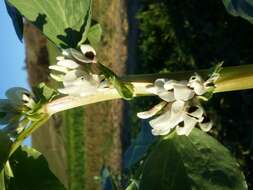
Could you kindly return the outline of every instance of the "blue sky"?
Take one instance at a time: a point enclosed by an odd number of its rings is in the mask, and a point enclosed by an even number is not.
[[[16,34],[10,18],[5,7],[4,1],[0,0],[0,41],[1,63],[0,82],[0,98],[5,98],[5,92],[8,88],[13,87],[20,87],[29,88],[27,80],[27,74],[25,68],[25,53],[24,44],[20,42]],[[31,140],[32,139],[27,139],[25,144],[29,145]]]

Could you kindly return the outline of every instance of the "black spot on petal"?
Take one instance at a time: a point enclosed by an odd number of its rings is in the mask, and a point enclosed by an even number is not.
[[[210,118],[205,115],[204,114],[204,118],[202,122],[200,123],[209,123],[211,121]]]
[[[84,54],[88,59],[93,60],[95,58],[95,54],[94,53],[90,51],[91,52],[87,52]]]
[[[213,87],[214,85],[214,83],[213,82],[209,82],[204,85],[207,87]]]
[[[192,113],[196,111],[198,108],[197,106],[193,106],[189,107],[187,111],[188,113]]]
[[[177,125],[180,127],[184,127],[184,121],[182,121]]]

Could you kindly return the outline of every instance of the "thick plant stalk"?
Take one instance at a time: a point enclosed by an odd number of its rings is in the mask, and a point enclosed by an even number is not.
[[[214,93],[230,91],[250,89],[253,88],[253,65],[246,65],[242,66],[229,67],[223,68],[220,74],[220,78],[215,83],[216,87]],[[81,106],[99,102],[121,98],[115,89],[109,88],[104,92],[99,92],[93,95],[82,97],[74,97],[68,96],[57,99],[49,103],[45,107],[45,112],[51,115],[55,113],[70,109]],[[190,76],[192,76],[196,71],[191,71],[189,72],[183,72],[163,74],[154,74],[130,76],[122,77],[123,81],[132,83],[134,87],[134,92],[135,96],[143,96],[154,95],[146,91],[146,87],[154,82],[158,78],[165,78],[179,80],[188,80]],[[207,78],[208,74],[208,70],[201,70],[196,72],[201,75],[203,78]]]

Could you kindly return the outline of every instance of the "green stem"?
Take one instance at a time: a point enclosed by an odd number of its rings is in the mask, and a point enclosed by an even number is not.
[[[216,87],[215,89],[215,93],[229,91],[250,89],[253,88],[253,65],[242,65],[244,66],[227,67],[222,69],[219,80],[215,83]],[[115,89],[110,88],[104,92],[99,92],[95,94],[83,97],[75,97],[67,96],[53,101],[49,103],[45,106],[45,112],[51,115],[52,114],[69,109],[94,103],[121,98]],[[158,74],[136,75],[131,75],[120,78],[125,82],[131,82],[134,87],[134,92],[135,96],[142,96],[147,95],[151,96],[154,95],[146,91],[146,87],[154,82],[158,78],[165,78],[179,80],[187,80],[196,72],[200,75],[205,79],[208,77],[209,71],[207,70],[200,70],[196,71],[178,72],[172,73]]]
[[[31,135],[31,134],[45,123],[49,118],[49,116],[44,116],[43,118],[39,120],[32,123],[31,126],[30,126],[22,131],[19,135],[15,140],[11,147],[9,155],[9,157],[13,154],[26,138]]]

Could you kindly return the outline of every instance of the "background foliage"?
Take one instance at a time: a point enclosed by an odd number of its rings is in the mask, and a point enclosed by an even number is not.
[[[225,66],[248,64],[252,64],[253,60],[253,51],[252,46],[253,40],[251,36],[253,32],[253,26],[247,21],[238,17],[233,17],[226,12],[222,1],[217,1],[209,0],[205,1],[189,0],[180,1],[172,0],[168,1],[164,0],[149,0],[147,1],[142,1],[138,17],[140,29],[138,53],[138,66],[137,73],[147,73],[182,70],[199,69],[208,68],[214,65],[218,62],[223,61]],[[253,104],[252,90],[240,92],[232,92],[215,95],[211,102],[206,106],[215,121],[215,125],[211,133],[219,139],[237,158],[245,173],[250,190],[253,183],[253,148],[253,120],[251,116]],[[131,104],[135,114],[137,110],[143,110],[143,107],[147,106],[153,102],[149,100],[140,100],[138,99]],[[132,118],[132,124],[135,126],[141,123]]]

